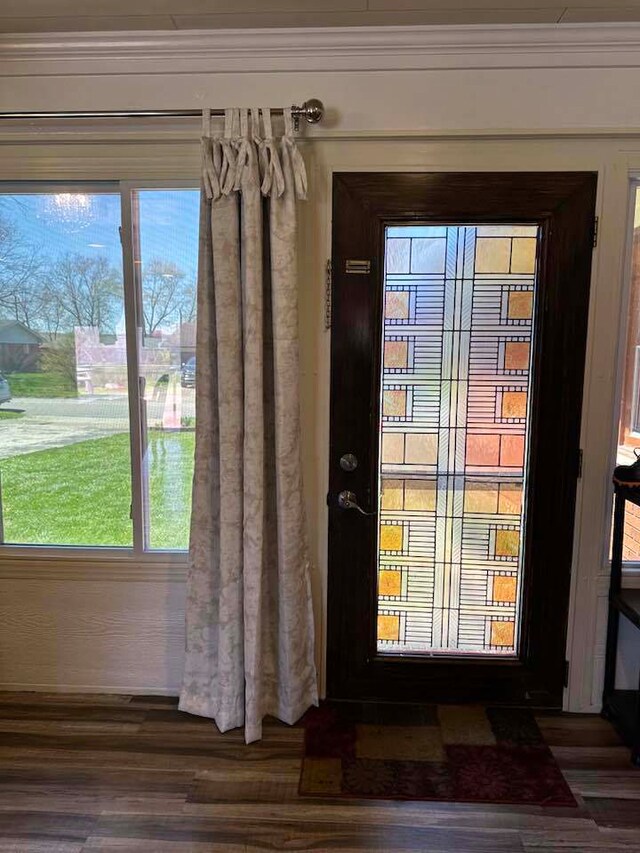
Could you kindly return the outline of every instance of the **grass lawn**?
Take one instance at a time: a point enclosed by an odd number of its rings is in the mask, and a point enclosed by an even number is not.
[[[0,409],[0,420],[5,420],[18,419],[24,417],[24,411],[18,411],[4,410]]]
[[[132,542],[129,436],[123,433],[0,460],[5,542],[24,544],[130,546]],[[194,441],[194,433],[151,431],[148,452],[150,511],[150,544],[152,548],[186,548],[188,544]]]
[[[9,383],[12,397],[43,397],[47,398],[58,397],[77,397],[77,389],[75,384],[62,374],[40,372],[42,373],[14,373],[6,374],[5,377]]]

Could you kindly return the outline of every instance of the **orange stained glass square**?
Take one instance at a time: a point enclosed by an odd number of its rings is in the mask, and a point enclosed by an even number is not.
[[[385,390],[383,393],[383,415],[387,417],[404,417],[406,414],[406,390]]]
[[[495,556],[502,557],[517,557],[519,552],[520,540],[520,533],[516,530],[503,530],[496,530],[495,543]]]
[[[515,623],[512,621],[491,621],[491,645],[503,647],[512,647],[514,644],[514,635]]]
[[[498,489],[496,484],[487,483],[471,482],[467,481],[464,494],[464,511],[470,513],[493,514],[497,512],[498,504]]]
[[[385,551],[401,551],[403,547],[403,529],[402,525],[393,525],[385,524],[380,526],[380,550]]]
[[[383,614],[379,614],[377,618],[377,634],[378,640],[399,641],[400,625],[400,617],[397,615]]]
[[[532,315],[533,301],[533,291],[510,291],[508,297],[508,302],[507,315],[509,319],[531,319]]]
[[[389,291],[386,293],[385,306],[385,317],[389,319],[409,319],[409,291]]]
[[[378,593],[381,595],[394,596],[399,596],[401,593],[401,571],[380,570],[379,575]]]
[[[487,238],[477,238],[476,245],[475,268],[476,273],[508,273],[509,269],[511,249],[511,240],[508,238],[489,237]]]
[[[433,433],[424,434],[420,433],[406,433],[405,456],[405,462],[408,464],[436,464],[437,460],[438,446],[438,438],[437,434]]]
[[[382,434],[382,462],[386,464],[402,464],[404,460],[404,433],[393,433],[387,432]]]
[[[501,484],[499,491],[498,512],[501,514],[509,514],[520,515],[522,507],[522,485]]]
[[[408,346],[407,341],[386,341],[384,348],[384,367],[388,369],[403,369],[407,367],[408,355]]]
[[[436,507],[436,484],[434,481],[422,480],[413,480],[409,479],[405,481],[405,510],[422,511],[435,511]]]
[[[526,392],[514,391],[507,391],[502,393],[502,410],[501,414],[502,418],[526,418],[527,396]]]
[[[534,238],[519,237],[513,239],[511,258],[511,273],[533,274],[535,270],[536,250],[537,240]]]
[[[517,580],[515,577],[503,576],[494,576],[493,583],[492,599],[496,602],[507,603],[514,603],[516,599]]]
[[[403,480],[398,480],[384,479],[382,482],[381,508],[385,510],[403,510]]]
[[[497,466],[499,462],[500,444],[500,435],[494,434],[468,434],[466,442],[466,464],[469,466]]]
[[[520,435],[502,435],[500,445],[500,465],[507,467],[522,467],[524,463],[524,436]]]
[[[529,366],[529,354],[530,350],[528,342],[510,341],[505,342],[504,367],[507,370],[528,370]]]

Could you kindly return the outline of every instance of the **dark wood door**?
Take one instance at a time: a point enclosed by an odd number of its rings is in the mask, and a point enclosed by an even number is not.
[[[330,699],[360,700],[516,702],[559,708],[565,679],[565,649],[586,335],[596,187],[595,173],[337,173],[333,180],[332,319],[327,693]]]

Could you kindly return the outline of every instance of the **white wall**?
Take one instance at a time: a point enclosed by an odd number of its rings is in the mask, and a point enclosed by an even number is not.
[[[599,174],[600,243],[595,253],[583,426],[584,474],[579,486],[569,645],[571,672],[565,706],[573,710],[598,710],[601,686],[607,577],[604,543],[608,538],[609,477],[615,418],[615,391],[629,171],[640,168],[640,27],[460,28],[312,32],[196,34],[177,33],[37,38],[0,36],[0,110],[158,108],[265,104],[280,105],[320,96],[328,108],[327,122],[311,131],[305,147],[313,200],[302,207],[300,299],[301,308],[304,468],[312,538],[321,658],[323,645],[323,592],[325,585],[328,335],[324,330],[324,265],[330,249],[330,181],[334,170],[596,170]],[[10,554],[0,558],[0,684],[6,687],[177,692],[180,677],[185,564],[152,559],[136,566],[91,557],[77,560],[24,558]],[[140,124],[39,128],[0,126],[0,180],[43,178],[178,178],[198,175],[198,124]]]

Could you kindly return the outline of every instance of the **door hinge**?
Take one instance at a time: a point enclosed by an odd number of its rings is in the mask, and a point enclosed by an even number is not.
[[[582,478],[583,468],[583,450],[580,448],[578,451],[578,457],[577,476],[578,480]]]
[[[326,331],[331,328],[332,320],[332,262],[330,258],[326,263],[325,280],[325,292],[324,315],[324,327]]]
[[[593,224],[593,247],[596,247],[598,243],[599,221],[599,217],[595,216]]]
[[[563,685],[564,687],[568,687],[569,681],[569,661],[565,659],[564,664],[563,681]]]

